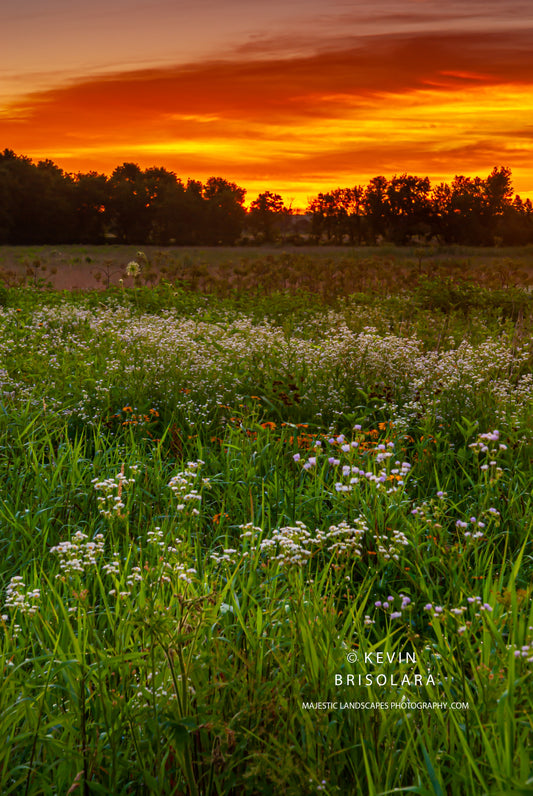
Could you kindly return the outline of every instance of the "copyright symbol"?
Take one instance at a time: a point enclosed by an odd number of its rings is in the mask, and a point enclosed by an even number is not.
[[[353,652],[349,652],[346,657],[348,662],[353,663],[357,662],[358,658],[357,653]]]

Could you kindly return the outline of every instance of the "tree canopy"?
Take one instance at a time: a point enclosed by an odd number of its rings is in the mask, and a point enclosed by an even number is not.
[[[334,188],[311,199],[304,215],[308,227],[301,227],[302,214],[293,214],[278,193],[264,191],[245,208],[245,188],[216,175],[204,182],[190,179],[186,184],[173,172],[161,167],[142,168],[136,163],[126,162],[116,167],[110,176],[95,172],[67,174],[49,159],[35,162],[6,148],[0,155],[0,244],[101,243],[110,240],[133,244],[178,245],[232,245],[246,238],[259,244],[292,239],[329,244],[373,245],[382,240],[400,245],[423,240],[473,245],[522,244],[533,242],[533,204],[513,194],[511,170],[504,166],[494,167],[486,178],[456,175],[452,182],[431,186],[429,178],[404,173],[389,178],[378,174],[368,184]]]

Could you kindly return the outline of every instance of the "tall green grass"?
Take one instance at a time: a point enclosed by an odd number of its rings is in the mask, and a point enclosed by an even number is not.
[[[403,358],[392,364],[383,387],[372,351],[388,334],[375,328],[364,339],[368,352],[355,373],[344,369],[352,348],[314,369],[305,364],[302,340],[319,347],[334,336],[336,319],[319,306],[303,324],[298,314],[272,321],[277,336],[261,368],[246,350],[222,374],[214,367],[179,382],[180,362],[174,370],[175,390],[162,390],[163,372],[150,371],[158,350],[135,362],[128,337],[116,344],[119,325],[107,329],[67,307],[47,314],[24,293],[20,314],[13,307],[1,316],[4,363],[0,460],[1,595],[0,788],[1,794],[274,794],[407,793],[473,796],[531,792],[533,613],[531,606],[532,542],[530,405],[506,403],[505,391],[481,381],[461,407],[462,385],[431,414],[401,407]],[[237,310],[207,302],[208,321],[196,343],[206,351],[231,344],[215,331],[241,318],[246,304]],[[528,352],[500,360],[500,373],[527,393]],[[346,391],[325,422],[320,415],[320,397],[340,382]],[[483,345],[498,347],[513,337],[504,326],[483,329]],[[149,312],[123,315],[125,328],[152,329]],[[209,384],[228,387],[223,398],[209,401]],[[242,331],[252,347],[259,317]],[[450,321],[449,333],[464,337],[459,316]],[[393,346],[409,346],[409,335],[398,334]],[[372,307],[384,325],[384,308]]]

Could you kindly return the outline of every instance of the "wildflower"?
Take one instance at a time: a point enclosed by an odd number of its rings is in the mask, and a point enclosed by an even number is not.
[[[128,277],[138,277],[141,272],[142,268],[140,264],[135,260],[133,260],[128,263],[126,267],[125,272]]]
[[[38,607],[37,603],[41,594],[40,589],[28,590],[21,576],[14,576],[8,585],[6,591],[6,600],[5,607],[20,611],[23,615],[33,616],[38,612]]]
[[[124,473],[124,465],[122,465],[120,472],[116,474],[115,478],[108,478],[100,481],[96,478],[92,480],[95,490],[102,493],[97,498],[100,513],[107,518],[115,516],[121,519],[126,518],[122,511],[125,506],[122,497],[123,490],[135,482],[135,478],[127,478]],[[114,490],[118,491],[114,495]]]

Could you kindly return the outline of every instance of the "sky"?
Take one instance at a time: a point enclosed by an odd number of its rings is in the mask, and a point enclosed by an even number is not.
[[[37,160],[50,158],[68,172],[91,171],[110,173],[121,163],[134,161],[142,167],[163,166],[174,171],[183,181],[221,176],[246,188],[248,202],[267,189],[281,194],[287,203],[301,209],[320,191],[366,183],[375,176],[407,173],[430,177],[432,184],[451,181],[456,174],[487,176],[494,166],[511,167],[515,192],[533,198],[533,3],[529,0],[327,0],[152,0],[3,0],[0,72],[0,146]]]

